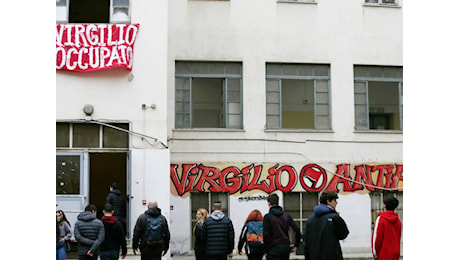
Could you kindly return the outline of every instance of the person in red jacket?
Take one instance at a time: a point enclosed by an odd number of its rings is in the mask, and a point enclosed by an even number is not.
[[[376,219],[372,236],[372,251],[374,259],[383,260],[398,260],[400,256],[400,248],[401,232],[402,226],[397,213],[393,212],[399,204],[399,201],[394,197],[389,197],[384,200],[382,208],[383,212],[379,213],[377,219]]]

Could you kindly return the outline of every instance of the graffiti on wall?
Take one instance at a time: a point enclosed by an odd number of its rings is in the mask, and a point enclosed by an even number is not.
[[[211,192],[226,192],[230,194],[243,193],[247,191],[262,191],[268,193],[278,190],[284,192],[296,191],[317,192],[324,190],[329,190],[345,192],[353,192],[357,191],[368,192],[386,190],[402,190],[403,174],[403,164],[381,164],[373,165],[361,164],[357,165],[345,164],[335,165],[335,171],[327,171],[325,167],[316,164],[300,165],[281,164],[269,165],[265,164],[233,165],[208,165],[196,163],[192,164],[170,164],[170,171],[171,185],[175,188],[170,190],[173,195],[182,196],[192,191]]]

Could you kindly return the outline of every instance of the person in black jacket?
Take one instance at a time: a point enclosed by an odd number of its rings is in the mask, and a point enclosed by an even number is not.
[[[208,260],[205,250],[206,246],[206,242],[204,236],[204,221],[208,218],[208,214],[209,215],[207,210],[203,208],[199,208],[197,211],[196,215],[197,221],[193,231],[195,235],[195,242],[194,247],[195,259],[198,260]]]
[[[136,256],[138,248],[140,249],[141,255],[141,260],[161,260],[161,256],[166,254],[169,249],[170,233],[168,225],[167,220],[162,214],[161,216],[161,210],[158,206],[157,201],[150,201],[148,204],[148,208],[144,213],[139,216],[135,225],[132,244],[133,252]],[[157,242],[151,243],[150,241],[146,241],[147,223],[147,218],[150,216],[154,218],[161,217],[161,240]]]
[[[344,239],[348,236],[349,231],[345,222],[335,210],[337,203],[338,196],[336,192],[327,190],[320,195],[320,204],[315,207],[313,215],[308,219],[305,230],[304,237],[304,252],[305,260],[318,260],[322,259],[335,260],[343,260],[342,251],[339,241]]]
[[[123,260],[127,253],[127,246],[124,232],[121,224],[113,215],[114,212],[112,204],[107,203],[105,206],[103,211],[104,215],[102,219],[104,225],[105,233],[105,238],[100,248],[100,260],[117,260],[119,257],[120,246],[121,248],[121,255]]]
[[[112,205],[114,209],[114,215],[117,220],[121,223],[123,224],[127,221],[125,220],[126,216],[126,201],[122,195],[118,184],[114,182],[110,186],[110,191],[106,198],[106,203],[108,203]]]
[[[301,235],[300,229],[293,219],[291,215],[283,211],[282,207],[279,204],[279,198],[277,194],[270,194],[267,199],[269,208],[269,213],[265,214],[263,221],[263,237],[266,256],[267,260],[288,260],[289,258],[290,252],[295,252],[300,243]],[[295,244],[291,247],[289,235],[289,226],[295,231]]]
[[[96,218],[97,209],[95,205],[91,204],[85,207],[85,211],[79,214],[76,222],[74,226],[74,234],[75,238],[78,242],[78,250],[79,260],[97,260],[101,244],[105,237],[104,225],[103,225],[102,221]]]
[[[206,220],[204,223],[204,235],[206,243],[206,254],[210,260],[224,260],[231,259],[233,256],[233,252],[235,241],[235,234],[233,225],[231,220],[222,212],[223,208],[221,201],[217,201],[213,203],[212,212],[210,216]]]

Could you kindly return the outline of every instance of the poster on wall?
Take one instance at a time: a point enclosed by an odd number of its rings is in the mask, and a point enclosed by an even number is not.
[[[56,70],[83,72],[93,71],[121,67],[131,71],[133,64],[133,48],[139,28],[139,24],[56,24]]]
[[[356,165],[348,164],[325,165],[311,164],[302,165],[282,164],[251,164],[247,165],[231,164],[205,164],[201,163],[183,164],[174,164],[170,165],[171,192],[173,196],[186,197],[191,191],[212,192],[227,192],[231,195],[254,191],[262,191],[268,194],[276,190],[284,192],[320,192],[324,190],[332,190],[338,192],[357,192],[364,193],[378,191],[403,191],[403,164],[396,163],[388,164],[360,164]]]

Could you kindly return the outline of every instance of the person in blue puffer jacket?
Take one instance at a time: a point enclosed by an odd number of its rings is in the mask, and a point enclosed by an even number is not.
[[[85,207],[85,211],[79,214],[76,221],[74,229],[74,234],[75,238],[78,242],[78,250],[79,260],[97,260],[100,250],[100,246],[103,241],[105,237],[105,233],[104,226],[102,221],[96,218],[97,209],[95,205],[91,204]]]
[[[345,222],[335,210],[337,203],[338,196],[336,192],[327,190],[320,195],[320,204],[313,209],[313,215],[308,219],[305,230],[304,237],[304,252],[305,260],[318,260],[322,259],[335,260],[343,260],[342,252],[339,240],[345,239],[348,235],[349,231]]]
[[[206,242],[206,247],[205,251],[207,256],[208,256],[209,260],[227,260],[227,255],[230,260],[233,256],[234,243],[235,235],[234,228],[231,220],[222,212],[223,208],[221,201],[215,201],[212,208],[213,211],[209,217],[205,221],[203,225],[204,232],[204,239]]]

